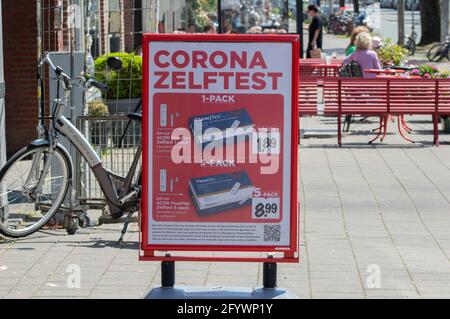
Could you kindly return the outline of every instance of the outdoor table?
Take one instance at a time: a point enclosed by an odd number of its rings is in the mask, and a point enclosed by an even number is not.
[[[300,72],[300,76],[313,76],[318,77],[325,76],[323,77],[332,76],[334,77],[337,76],[337,70],[333,70],[335,67],[328,67],[325,59],[314,59],[300,59],[299,66]],[[343,60],[341,59],[330,59],[330,65],[336,65],[338,68],[342,66]],[[332,69],[329,71],[327,70]]]
[[[380,75],[387,75],[391,74],[393,75],[398,74],[402,74],[406,72],[405,70],[401,69],[368,69],[364,71],[364,73]]]
[[[410,71],[417,68],[418,67],[410,66],[393,66],[389,67],[390,69],[399,70]]]
[[[304,64],[302,65],[309,64],[320,64],[325,63],[326,60],[325,59],[317,58],[312,58],[306,59],[300,58],[299,60],[300,64]],[[331,61],[330,59],[331,64],[337,64],[341,65],[343,63],[343,59],[332,58]]]
[[[324,63],[319,63],[321,64],[312,64],[312,66],[315,70],[313,71],[320,76],[330,76],[334,77],[338,76],[338,72],[341,66],[341,64],[333,63],[328,64]]]
[[[421,77],[422,76],[410,75],[400,75],[402,76],[397,75],[381,74],[380,74],[375,77],[377,78],[382,78],[386,79],[393,78],[412,79],[420,79]]]
[[[377,139],[380,138],[381,141],[383,141],[387,133],[387,125],[389,120],[393,120],[393,116],[386,115],[381,117],[380,118],[380,127],[373,131],[378,131],[378,135],[369,143],[371,143]],[[411,133],[412,129],[408,126],[405,120],[404,115],[396,115],[398,132],[402,138],[409,142],[414,143],[414,142],[403,134],[402,127],[407,133]],[[394,78],[411,79],[420,79],[420,76],[409,76],[401,75],[385,74],[379,73],[375,78],[388,79]],[[398,74],[402,74],[406,71],[402,70],[395,70],[402,72],[397,72]],[[381,132],[384,134],[381,136]],[[381,70],[375,70],[378,71],[383,71]]]
[[[370,144],[372,143],[379,138],[382,143],[385,137],[386,137],[387,131],[387,125],[389,121],[395,122],[394,121],[394,116],[388,115],[382,115],[384,116],[380,116],[380,126],[372,131],[374,132],[378,132],[378,134],[368,143]],[[405,120],[404,115],[395,115],[395,116],[397,120],[397,129],[401,137],[407,141],[411,143],[415,143],[414,141],[410,139],[403,133],[402,128],[408,133],[412,133],[412,130],[407,124]]]

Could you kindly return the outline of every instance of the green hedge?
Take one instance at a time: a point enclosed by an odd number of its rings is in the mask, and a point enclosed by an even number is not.
[[[142,57],[133,53],[111,53],[98,57],[95,61],[95,79],[108,85],[109,89],[107,96],[109,98],[116,98],[120,99],[133,98],[140,98],[142,95]],[[119,57],[123,63],[121,70],[119,71],[110,70],[107,66],[106,62],[108,57]]]

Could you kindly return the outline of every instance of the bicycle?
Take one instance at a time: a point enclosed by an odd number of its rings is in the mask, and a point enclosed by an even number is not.
[[[37,140],[16,153],[0,170],[0,233],[6,236],[15,238],[27,236],[39,230],[50,221],[55,214],[61,207],[73,177],[72,171],[73,167],[72,160],[66,148],[57,141],[61,135],[67,138],[70,143],[80,152],[88,164],[100,186],[105,198],[111,219],[119,219],[126,213],[130,219],[133,213],[138,211],[141,194],[141,179],[142,167],[140,163],[142,147],[138,147],[130,168],[126,176],[120,176],[104,168],[101,160],[93,148],[81,133],[63,114],[64,109],[67,105],[73,86],[79,87],[85,90],[95,87],[105,92],[109,88],[104,84],[81,76],[71,79],[59,66],[55,66],[51,60],[49,53],[45,53],[39,62],[39,68],[46,62],[54,71],[57,78],[57,90],[58,94],[52,105],[49,127],[39,126],[40,135],[45,137]],[[131,113],[127,115],[130,121],[142,121],[142,115],[138,113]],[[126,231],[129,221],[124,224],[119,242],[121,242]],[[60,99],[59,93],[61,84],[64,92],[64,98]]]
[[[440,62],[444,57],[450,60],[449,54],[450,46],[450,37],[446,37],[444,43],[440,43],[435,45],[431,47],[427,54],[427,57],[430,62]]]
[[[327,25],[327,33],[338,35],[351,35],[351,34],[353,27],[353,23],[350,17],[332,15]]]
[[[413,30],[411,34],[407,37],[406,38],[406,43],[404,47],[406,49],[407,49],[410,56],[414,55],[416,50],[416,43],[417,33]]]

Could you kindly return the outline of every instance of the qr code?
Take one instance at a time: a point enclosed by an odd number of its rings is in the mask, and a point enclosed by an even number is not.
[[[279,242],[281,238],[281,226],[279,225],[264,225],[264,242]]]

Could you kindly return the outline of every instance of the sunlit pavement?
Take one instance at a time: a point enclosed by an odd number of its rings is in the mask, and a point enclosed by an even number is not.
[[[385,141],[372,146],[366,145],[372,136],[371,130],[376,127],[376,121],[354,124],[350,135],[344,137],[342,149],[336,146],[336,121],[332,118],[306,118],[300,121],[307,137],[317,128],[331,136],[323,138],[308,137],[301,140],[299,197],[301,201],[301,264],[279,264],[278,284],[294,293],[300,298],[450,298],[450,134],[441,134],[441,147],[432,146],[431,121],[428,117],[407,118],[409,124],[415,131],[410,137],[418,142],[413,145],[400,139],[393,122]],[[82,229],[74,236],[67,236],[64,230],[40,232],[24,239],[0,242],[0,298],[139,298],[151,287],[159,284],[160,268],[158,263],[138,261],[138,229],[135,223],[130,228],[123,246],[116,245],[121,225],[105,225],[96,228]],[[261,264],[241,263],[180,263],[176,267],[176,284],[193,285],[219,285],[249,287],[263,285]],[[82,275],[79,288],[72,276],[78,269]]]

